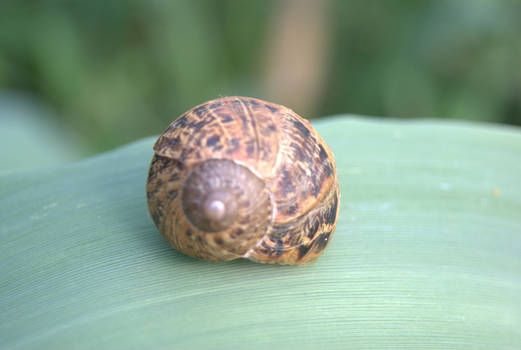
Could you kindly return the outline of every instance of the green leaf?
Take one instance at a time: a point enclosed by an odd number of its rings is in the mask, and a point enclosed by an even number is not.
[[[331,146],[336,156],[342,193],[341,210],[337,230],[328,250],[314,263],[306,266],[263,265],[241,260],[222,264],[195,260],[173,250],[160,236],[146,213],[145,184],[154,139],[150,138],[99,156],[50,169],[4,174],[0,179],[0,347],[4,349],[54,348],[77,349],[270,349],[521,349],[521,131],[516,128],[467,123],[382,121],[344,117],[316,122],[315,126]]]

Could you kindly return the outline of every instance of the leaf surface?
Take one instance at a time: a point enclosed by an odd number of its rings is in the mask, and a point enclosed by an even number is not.
[[[314,125],[335,152],[342,194],[338,227],[328,250],[314,263],[304,266],[261,265],[242,260],[225,263],[199,262],[173,250],[161,237],[146,213],[145,184],[154,138],[149,138],[99,156],[52,168],[0,175],[0,347],[4,349],[140,349],[145,348],[192,349],[521,349],[521,130],[484,124],[450,123],[435,121],[380,121],[344,116],[318,121]]]

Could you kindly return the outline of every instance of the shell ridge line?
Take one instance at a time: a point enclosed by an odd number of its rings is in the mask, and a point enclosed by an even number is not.
[[[274,181],[276,172],[279,168],[282,161],[283,152],[282,151],[281,147],[285,144],[281,141],[281,137],[284,133],[285,128],[279,126],[282,132],[279,132],[277,136],[277,154],[275,162],[271,170],[272,170],[270,176],[272,181]],[[282,119],[281,123],[284,123],[285,121],[286,120]]]
[[[338,218],[339,206],[339,202],[340,192],[332,191],[329,195],[323,198],[319,206],[315,208],[311,211],[304,213],[293,219],[294,222],[298,222],[300,220],[305,216],[316,216],[316,213],[324,209],[331,198],[336,192],[337,198],[337,206],[335,212]],[[261,237],[257,243],[250,249],[247,252],[243,257],[247,258],[253,253],[255,249],[261,245],[264,240],[269,239],[270,234],[273,230],[273,225],[270,225],[269,231],[265,236]],[[308,242],[301,242],[301,243],[289,246],[285,246],[278,249],[285,253],[292,250],[297,249],[310,243]],[[275,206],[272,207],[276,210]]]
[[[256,147],[256,164],[258,164],[260,151],[259,140],[258,129],[257,131],[256,123],[252,114],[245,104],[243,99],[241,98],[237,98],[238,102],[240,103],[244,113],[245,117],[249,119],[251,126],[250,128],[253,132],[253,136],[255,141]]]
[[[186,113],[186,115],[191,117],[197,120],[196,124],[204,123],[211,124],[207,121],[209,114],[208,102],[199,105],[193,108]],[[187,141],[185,149],[194,149],[194,142],[198,137],[198,132],[190,131],[190,136]],[[204,110],[200,114],[195,112],[204,106]],[[196,144],[195,147],[199,148]]]
[[[259,247],[265,239],[267,236],[268,238],[270,234],[273,230],[273,223],[276,216],[277,210],[276,203],[274,199],[274,196],[271,190],[269,190],[269,195],[270,201],[272,205],[271,217],[270,224],[267,229],[268,231],[265,235],[259,238],[259,239],[242,257],[247,259],[253,254],[257,247]]]
[[[208,113],[210,113],[215,119],[217,124],[224,135],[226,142],[228,142],[232,139],[231,138],[227,130],[223,124],[220,117],[216,114],[212,108],[208,108]]]
[[[187,138],[185,149],[193,149],[193,140],[197,137],[197,133],[191,132],[190,132],[188,137]],[[186,113],[187,117],[196,118],[198,122],[201,122],[201,118],[200,120],[199,117],[193,110],[191,110]]]

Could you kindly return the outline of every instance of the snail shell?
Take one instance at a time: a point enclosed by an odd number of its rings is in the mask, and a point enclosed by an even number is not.
[[[339,188],[333,154],[324,141],[308,122],[286,107],[257,99],[242,97],[226,97],[207,102],[191,109],[172,123],[156,142],[147,182],[147,197],[150,215],[159,231],[174,248],[192,257],[213,261],[230,260],[243,257],[258,262],[288,264],[299,264],[311,261],[322,253],[332,238],[337,220],[339,197]]]

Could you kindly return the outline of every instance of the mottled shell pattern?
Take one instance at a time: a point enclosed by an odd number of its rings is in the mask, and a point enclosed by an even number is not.
[[[336,226],[339,203],[339,187],[333,153],[310,123],[286,107],[254,98],[240,97],[226,97],[207,102],[191,109],[172,123],[156,142],[147,182],[147,196],[150,215],[161,233],[174,248],[192,257],[213,261],[233,260],[241,257],[264,263],[297,264],[307,263],[320,255],[331,240]]]

